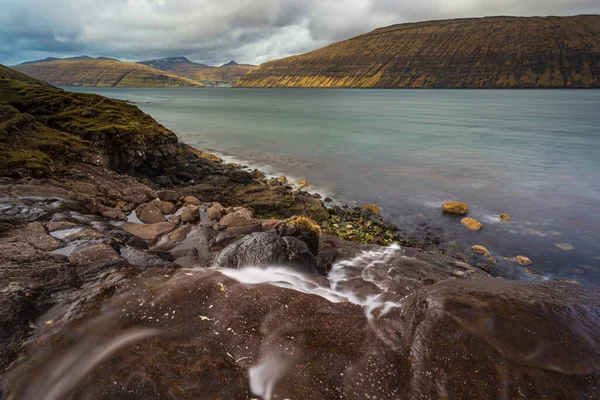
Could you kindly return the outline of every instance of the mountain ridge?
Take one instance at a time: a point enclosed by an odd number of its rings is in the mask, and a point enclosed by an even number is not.
[[[307,53],[267,62],[250,72],[237,82],[236,87],[363,88],[542,88],[569,87],[600,87],[600,15],[581,15],[570,17],[512,17],[508,16],[430,21],[390,25]]]

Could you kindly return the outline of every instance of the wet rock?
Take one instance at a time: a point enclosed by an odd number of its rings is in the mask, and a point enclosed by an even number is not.
[[[246,266],[265,267],[271,266],[290,265],[297,269],[312,273],[316,268],[316,261],[304,243],[304,248],[298,239],[292,238],[285,240],[279,236],[275,231],[270,232],[254,233],[243,238],[231,244],[221,251],[213,263],[213,267],[218,268],[241,268]],[[302,251],[305,247],[306,251]]]
[[[167,215],[164,217],[168,220],[167,221],[175,224],[178,225],[182,222],[180,216],[175,214],[169,214],[171,215]]]
[[[443,211],[446,213],[459,215],[463,215],[467,213],[468,209],[468,208],[467,204],[459,202],[451,201],[452,202],[448,202],[444,203],[443,207]]]
[[[151,204],[159,209],[162,213],[162,214],[167,215],[174,214],[177,210],[177,206],[171,202],[159,200],[154,201],[149,204]]]
[[[254,169],[251,173],[251,177],[254,179],[265,179],[266,177],[266,175],[257,169]]]
[[[473,253],[479,254],[483,255],[487,257],[491,255],[490,254],[489,250],[485,247],[481,245],[473,245],[471,249]]]
[[[121,209],[117,207],[113,208],[105,208],[101,211],[101,215],[105,218],[106,218],[117,221],[127,221],[127,217]]]
[[[314,221],[305,217],[296,217],[284,223],[277,227],[277,231],[280,236],[284,237],[288,236],[295,237],[306,243],[311,253],[316,256],[319,252],[319,247],[321,230],[318,224]]]
[[[157,176],[152,179],[156,184],[162,187],[168,187],[172,186],[172,182],[170,178],[169,177],[164,175],[159,175],[161,176]]]
[[[163,222],[167,221],[162,212],[159,208],[151,203],[147,203],[141,205],[137,207],[135,213],[139,220],[145,223],[151,224]]]
[[[288,178],[285,176],[279,176],[278,178],[277,176],[277,181],[282,185],[286,185],[288,182]]]
[[[467,257],[462,253],[455,253],[453,257],[458,260],[465,263],[467,262]]]
[[[252,217],[252,213],[248,210],[240,210],[232,212],[226,215],[220,220],[220,224],[224,225],[228,227],[236,227],[250,225],[254,224]]]
[[[157,196],[160,200],[164,201],[173,202],[177,202],[179,199],[179,193],[175,191],[171,190],[167,190],[163,191],[158,191]]]
[[[61,241],[51,236],[47,232],[42,222],[34,222],[10,231],[7,235],[8,242],[19,242],[31,244],[33,246],[38,249],[48,251],[54,250],[62,246]]]
[[[303,179],[298,182],[297,189],[302,189],[310,186],[310,184],[308,180],[307,179]]]
[[[124,223],[121,227],[123,230],[144,240],[152,242],[157,240],[161,236],[172,231],[177,227],[175,224],[167,222],[161,222],[163,223],[147,224]]]
[[[379,216],[380,214],[380,207],[375,204],[368,204],[360,207],[361,210],[374,215]]]
[[[526,256],[518,255],[517,257],[516,255],[515,261],[519,264],[523,266],[528,266],[533,264],[531,260],[527,257]]]
[[[478,231],[482,229],[483,225],[478,221],[472,218],[466,217],[468,218],[463,218],[461,221],[462,224],[470,230],[473,231]]]
[[[186,196],[183,200],[184,203],[189,205],[200,206],[201,204],[200,200],[196,197],[192,196]]]
[[[120,255],[111,247],[103,243],[98,243],[85,247],[76,249],[68,256],[70,261],[74,264],[80,266],[84,266],[92,264],[102,264],[117,261],[121,259]]]
[[[503,213],[502,212],[499,216],[502,221],[508,222],[512,221],[512,219],[510,215]]]
[[[334,251],[330,250],[326,250],[319,253],[317,257],[317,272],[321,275],[326,276],[332,268],[332,267],[336,260],[336,255]]]
[[[246,171],[240,170],[234,170],[227,174],[227,176],[231,181],[242,184],[247,184],[252,183],[253,179],[251,175],[251,174]]]
[[[182,211],[180,215],[181,221],[183,223],[193,223],[199,221],[200,219],[199,207],[195,205],[187,204],[189,205],[184,206]]]

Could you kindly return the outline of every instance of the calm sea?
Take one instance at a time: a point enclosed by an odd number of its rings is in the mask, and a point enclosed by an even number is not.
[[[183,141],[202,149],[214,151],[275,174],[285,174],[296,179],[307,178],[316,190],[347,203],[378,203],[386,216],[408,231],[424,222],[442,229],[445,242],[456,240],[462,247],[483,244],[500,260],[495,273],[507,277],[529,279],[524,268],[502,259],[522,254],[532,258],[534,268],[549,278],[569,278],[584,284],[600,284],[600,90],[318,90],[262,89],[142,88],[68,88],[73,91],[98,93],[110,97],[137,102],[139,107],[177,134]],[[485,224],[482,232],[467,232],[458,220],[441,214],[441,204],[449,200],[464,201],[470,206],[470,215]],[[513,223],[501,223],[497,216],[502,212],[512,215]]]

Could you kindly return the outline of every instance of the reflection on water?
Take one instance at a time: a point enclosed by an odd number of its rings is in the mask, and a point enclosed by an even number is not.
[[[448,241],[456,238],[467,249],[474,244],[482,244],[504,257],[525,254],[533,260],[536,268],[548,275],[574,279],[584,283],[600,283],[598,262],[600,237],[600,156],[600,92],[592,90],[438,91],[239,89],[234,90],[102,88],[77,88],[131,101],[148,102],[138,105],[173,131],[186,143],[232,156],[273,173],[308,179],[316,188],[331,196],[359,203],[379,203],[385,214],[409,229],[424,221],[444,228]],[[487,224],[479,234],[468,233],[455,219],[449,219],[427,204],[439,204],[449,200],[460,200],[469,204],[472,216]],[[508,263],[500,264],[498,274],[519,278],[525,271]],[[513,216],[512,224],[487,223],[501,212]],[[576,251],[566,252],[555,246],[556,241],[574,246]]]

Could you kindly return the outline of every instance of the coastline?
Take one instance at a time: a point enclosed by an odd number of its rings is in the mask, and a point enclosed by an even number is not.
[[[434,251],[423,251],[426,241],[389,247],[398,238],[397,228],[386,224],[375,204],[357,208],[325,207],[324,201],[279,179],[223,162],[207,153],[178,142],[177,136],[131,105],[97,96],[67,93],[40,83],[28,85],[0,78],[0,89],[11,95],[3,106],[0,193],[0,379],[0,393],[11,398],[43,399],[48,397],[127,398],[232,398],[269,397],[338,398],[366,395],[375,398],[439,397],[442,393],[458,393],[470,398],[495,398],[500,388],[510,394],[567,398],[599,395],[598,350],[600,291],[568,282],[524,282],[492,277],[481,268]],[[439,380],[429,378],[431,371],[454,371]],[[45,95],[54,100],[52,109],[38,103]],[[127,221],[132,212],[141,223]],[[44,141],[58,136],[63,142]]]

